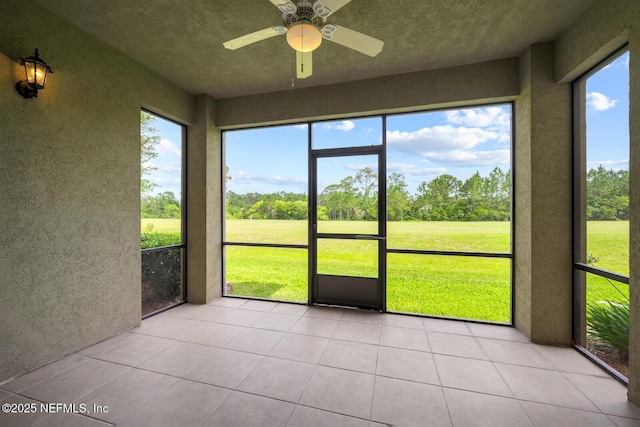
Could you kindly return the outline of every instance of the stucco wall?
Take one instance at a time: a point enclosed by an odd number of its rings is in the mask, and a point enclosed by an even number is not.
[[[630,114],[629,118],[630,140],[630,212],[636,213],[631,217],[630,230],[630,303],[631,307],[630,322],[630,354],[629,359],[630,371],[629,398],[635,403],[640,405],[640,218],[638,214],[640,210],[640,27],[639,16],[631,33],[629,42],[630,52]]]
[[[556,43],[556,77],[558,81],[569,82],[574,80],[604,59],[628,40],[630,28],[637,28],[640,17],[640,3],[636,0],[595,0],[591,6],[566,30],[561,34]]]
[[[188,260],[187,267],[187,301],[191,303],[206,303],[222,294],[222,217],[221,150],[221,131],[215,127],[215,100],[206,95],[198,95],[195,101],[195,124],[189,128],[188,139],[188,152],[189,166],[187,170],[187,178],[189,185],[187,196],[187,228],[189,236],[187,243]]]
[[[139,111],[143,106],[185,121],[192,121],[194,99],[167,81],[84,32],[68,24],[36,4],[25,5],[22,0],[3,0],[0,4],[0,177],[0,358],[0,381],[131,328],[140,322],[140,299],[139,182],[140,166]],[[37,46],[41,55],[54,69],[45,90],[35,99],[25,100],[13,89],[20,70],[15,58],[31,55]]]
[[[630,53],[629,75],[630,79],[629,110],[630,154],[630,260],[630,314],[629,399],[640,405],[640,256],[640,218],[638,214],[640,210],[640,21],[640,3],[636,0],[596,0],[558,39],[556,53],[556,79],[562,81],[571,81],[604,59],[627,41]]]
[[[532,218],[531,205],[532,201],[531,188],[531,69],[531,49],[527,49],[521,56],[519,61],[520,67],[519,77],[520,83],[520,95],[515,103],[515,120],[516,128],[514,140],[515,159],[514,170],[514,192],[517,196],[517,201],[513,204],[514,220],[514,253],[515,257],[513,271],[518,285],[514,297],[514,325],[528,336],[531,336],[531,308],[532,254],[531,231]]]
[[[554,42],[534,44],[522,55],[520,73],[522,84],[521,95],[516,102],[515,232],[515,324],[535,342],[567,345],[571,344],[572,271],[571,266],[572,243],[571,148],[571,93],[569,84],[556,84],[554,77]]]
[[[326,86],[275,93],[216,100],[216,125],[222,128],[229,128],[256,125],[292,122],[317,119],[340,118],[368,114],[413,111],[426,108],[458,107],[462,105],[513,100],[518,94],[518,58],[511,58],[477,64],[412,73]]]

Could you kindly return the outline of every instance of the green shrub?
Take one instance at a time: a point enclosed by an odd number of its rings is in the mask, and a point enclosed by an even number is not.
[[[616,349],[620,354],[621,358],[625,359],[628,357],[629,341],[629,301],[621,303],[610,301],[590,302],[587,307],[587,319],[588,333],[591,338],[608,343]]]
[[[145,232],[141,234],[141,249],[146,249],[167,246],[177,245],[181,244],[181,232]]]
[[[182,281],[181,248],[171,248],[166,250],[142,252],[142,306],[143,314],[146,314],[181,300],[182,290]]]
[[[142,252],[142,313],[146,314],[180,301],[182,297],[182,277],[181,248],[169,248],[164,250]],[[147,249],[177,245],[181,244],[181,232],[146,232],[141,234],[141,249]]]

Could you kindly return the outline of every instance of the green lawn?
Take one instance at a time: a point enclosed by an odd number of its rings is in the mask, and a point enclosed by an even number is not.
[[[387,306],[388,310],[501,322],[510,322],[510,259],[397,254],[387,254]],[[306,249],[284,249],[226,246],[226,276],[229,294],[306,302],[308,293],[307,253]],[[387,243],[389,248],[445,250],[508,253],[510,245],[510,223],[503,222],[389,222]],[[366,276],[372,276],[378,267],[374,243],[370,241],[321,240],[318,256],[319,273]],[[239,242],[307,244],[307,221],[251,220],[227,220],[225,240]],[[612,222],[589,222],[588,227],[588,253],[601,259],[597,266],[628,274],[628,221]],[[624,297],[605,279],[588,275],[588,300],[620,300]],[[370,231],[371,223],[363,222],[332,221],[319,224],[319,230],[326,232],[346,232],[359,233]],[[175,231],[179,229],[179,220],[144,220],[154,223],[154,231]],[[628,285],[617,284],[623,294],[628,295]]]
[[[387,306],[389,310],[504,322],[510,321],[510,260],[504,259],[389,254],[387,258]],[[298,249],[281,249],[242,247],[226,247],[228,293],[303,302],[307,300],[307,251]],[[509,252],[509,223],[407,222],[389,222],[387,243],[390,248],[446,250],[484,252]],[[350,275],[374,278],[377,274],[377,245],[371,241],[320,239],[318,246],[318,272],[324,274]],[[226,241],[307,244],[307,221],[250,220],[226,220]],[[335,233],[371,233],[372,222],[327,221],[319,224],[319,231]]]
[[[590,221],[587,225],[587,253],[599,259],[595,266],[604,269],[627,275],[629,274],[629,221]]]
[[[592,221],[587,223],[587,254],[600,260],[593,264],[599,268],[626,275],[629,275],[629,221]],[[628,300],[629,292],[629,285],[613,281],[591,274],[587,274],[587,301],[593,301],[608,300],[622,302]]]
[[[141,218],[141,232],[181,232],[181,220],[173,218]]]

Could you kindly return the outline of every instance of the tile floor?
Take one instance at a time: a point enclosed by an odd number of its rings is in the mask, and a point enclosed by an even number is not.
[[[93,346],[0,385],[0,403],[22,408],[36,404],[35,414],[0,414],[0,426],[262,426],[540,426],[640,426],[640,410],[626,401],[626,388],[572,349],[533,345],[513,328],[398,315],[227,298],[219,299],[207,305],[183,305],[143,321],[140,327]],[[85,405],[90,414],[69,413],[56,406],[58,413],[42,413],[40,403]]]

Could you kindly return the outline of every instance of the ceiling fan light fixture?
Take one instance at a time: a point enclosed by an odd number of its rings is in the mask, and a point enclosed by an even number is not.
[[[287,41],[290,46],[297,51],[305,53],[310,52],[318,48],[322,41],[322,35],[320,29],[308,22],[302,22],[290,27],[286,34]]]

